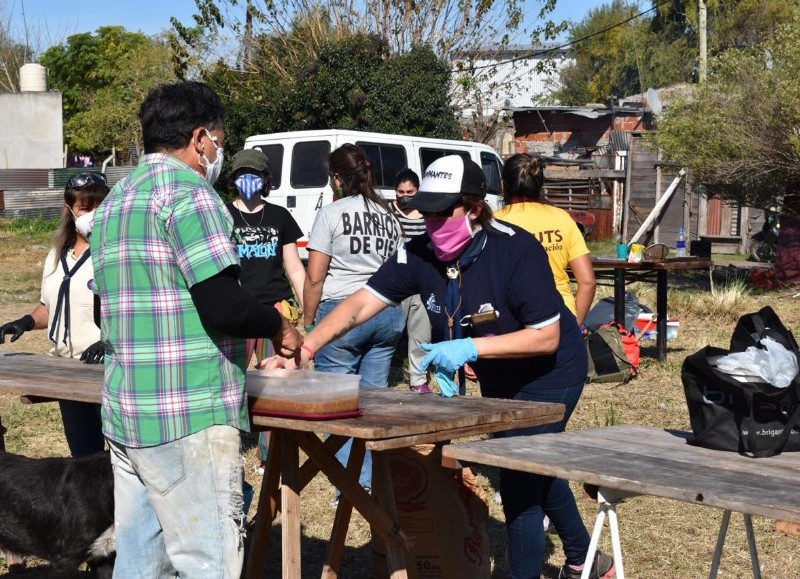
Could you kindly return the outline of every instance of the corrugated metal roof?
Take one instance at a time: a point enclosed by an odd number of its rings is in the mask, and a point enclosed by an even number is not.
[[[640,108],[616,108],[612,109],[608,108],[577,107],[563,106],[541,106],[539,107],[516,107],[509,109],[512,113],[523,112],[558,112],[566,114],[572,114],[589,118],[597,118],[614,114],[642,114],[646,111]]]
[[[621,151],[628,151],[630,148],[631,136],[630,132],[615,130],[611,130],[611,145],[614,152]]]

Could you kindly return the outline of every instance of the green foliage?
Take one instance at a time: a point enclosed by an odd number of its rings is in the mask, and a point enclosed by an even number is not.
[[[382,39],[374,36],[356,35],[324,42],[302,59],[297,51],[289,52],[279,71],[270,64],[275,55],[265,58],[255,55],[247,71],[233,69],[220,61],[202,77],[222,95],[228,113],[226,146],[227,150],[238,150],[247,136],[260,133],[296,130],[338,128],[451,138],[458,137],[458,126],[448,95],[450,73],[447,66],[427,48],[417,46],[405,54],[391,55]],[[281,42],[284,47],[293,43]]]
[[[24,235],[31,241],[39,241],[49,239],[57,229],[60,222],[60,218],[55,218],[49,219],[20,217],[12,219],[0,221],[0,231],[5,231],[17,235]]]
[[[127,31],[122,26],[105,26],[99,28],[96,34],[86,32],[70,36],[65,43],[50,47],[39,60],[48,70],[50,87],[62,92],[66,139],[71,150],[89,152],[104,156],[115,146],[123,150],[139,138],[138,108],[146,93],[155,86],[174,79],[169,46],[165,40]]]
[[[450,105],[448,92],[450,76],[449,68],[430,49],[423,47],[414,47],[408,53],[392,57],[376,69],[373,76],[372,93],[367,102],[366,115],[370,131],[453,139],[458,138],[459,130],[454,108]]]
[[[690,39],[684,34],[677,34],[674,26],[663,26],[662,22],[641,17],[621,25],[617,25],[630,19],[641,11],[637,4],[623,0],[614,0],[610,3],[590,11],[584,20],[570,29],[570,41],[578,41],[574,48],[575,64],[563,70],[560,77],[561,85],[555,96],[562,104],[583,105],[589,102],[606,103],[611,96],[621,97],[642,92],[649,87],[658,87],[690,79],[695,59]]]
[[[385,45],[376,37],[362,35],[339,41],[334,41],[322,46],[317,59],[311,62],[297,83],[295,121],[299,127],[311,129],[339,128],[348,129],[363,129],[370,124],[364,114],[368,96],[372,96],[371,82],[376,70],[388,56]]]
[[[556,38],[567,26],[548,20],[557,0],[479,0],[471,3],[460,0],[428,0],[422,3],[405,0],[323,2],[319,0],[295,0],[286,4],[265,0],[194,0],[197,7],[193,27],[172,21],[175,30],[173,50],[180,75],[185,75],[210,52],[208,43],[226,43],[225,52],[237,55],[237,67],[242,73],[277,77],[303,104],[295,109],[290,123],[293,129],[332,126],[355,128],[397,127],[402,133],[456,136],[458,132],[448,101],[462,108],[478,110],[488,118],[472,135],[487,142],[501,123],[499,110],[488,110],[485,95],[498,89],[491,67],[475,66],[484,56],[502,58],[508,44],[536,44]],[[378,53],[385,66],[406,74],[403,56],[432,71],[432,86],[422,72],[411,70],[409,78],[393,80],[410,87],[400,96],[390,80],[373,71]],[[461,90],[448,91],[446,101],[442,101],[441,79],[444,68],[459,69],[455,81]],[[527,79],[524,69],[515,80],[505,81],[505,91]],[[370,90],[370,82],[388,88],[382,95]],[[418,114],[409,103],[410,99],[423,106]],[[363,73],[357,79],[347,78],[347,71]],[[336,42],[350,47],[354,52],[339,49]],[[421,49],[429,51],[433,56],[421,56]],[[434,58],[438,63],[434,72],[431,68]],[[338,70],[323,70],[328,66]]]
[[[613,0],[589,12],[585,19],[570,29],[570,40],[577,43],[574,48],[576,64],[562,71],[556,96],[563,104],[582,105],[591,102],[606,102],[611,95],[620,97],[640,93],[651,87],[656,88],[693,80],[698,59],[698,0],[676,0],[664,3],[653,2],[654,11],[620,25],[643,10],[638,3],[627,0]],[[712,56],[733,48],[752,46],[767,39],[779,24],[790,19],[797,10],[796,0],[707,0],[707,23],[708,54]]]
[[[729,49],[711,61],[708,83],[697,88],[693,97],[671,105],[660,120],[658,133],[651,137],[653,144],[663,149],[667,156],[687,166],[710,193],[720,193],[752,206],[767,206],[773,204],[775,199],[800,183],[800,144],[797,137],[800,124],[800,15],[796,15],[777,29],[769,40],[759,45],[742,49]]]

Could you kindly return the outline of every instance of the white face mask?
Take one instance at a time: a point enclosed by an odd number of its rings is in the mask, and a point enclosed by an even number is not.
[[[205,179],[212,185],[216,182],[221,172],[223,161],[223,148],[216,145],[217,137],[212,135],[206,128],[205,132],[208,137],[215,146],[217,153],[216,160],[212,163],[205,154],[205,152],[199,154],[198,159],[200,166],[205,168]]]
[[[78,217],[73,213],[75,229],[77,233],[88,239],[92,231],[95,212],[94,209]]]

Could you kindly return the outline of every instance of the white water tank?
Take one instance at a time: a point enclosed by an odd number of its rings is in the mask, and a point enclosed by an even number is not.
[[[47,90],[46,69],[41,65],[37,63],[27,63],[20,68],[19,74],[20,92],[43,92]]]

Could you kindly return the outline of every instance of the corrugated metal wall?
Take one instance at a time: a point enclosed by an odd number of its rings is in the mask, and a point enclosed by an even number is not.
[[[64,187],[72,175],[92,171],[99,172],[101,167],[90,167],[88,168],[26,169],[0,169],[0,217],[32,217],[49,218],[59,216],[62,208]],[[121,166],[119,167],[107,167],[106,176],[110,187],[133,171],[134,166]]]

